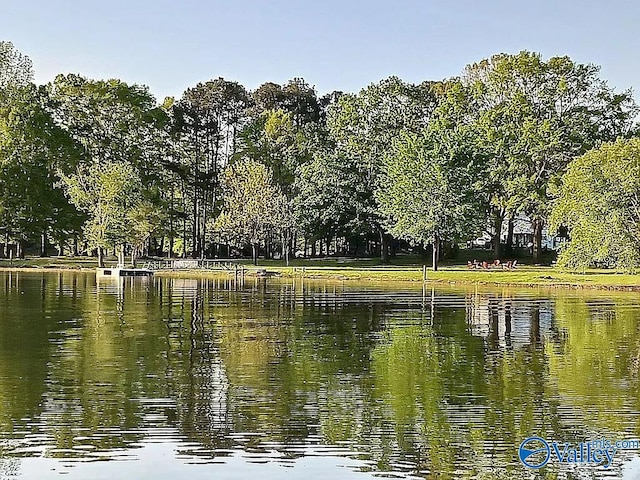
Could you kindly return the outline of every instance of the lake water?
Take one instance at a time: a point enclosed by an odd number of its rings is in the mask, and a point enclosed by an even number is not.
[[[640,295],[532,290],[425,289],[410,286],[253,279],[240,284],[228,280],[130,279],[97,283],[93,273],[0,273],[0,479],[179,479],[259,479],[474,478],[640,478],[640,448],[630,442],[612,453],[611,465],[570,454],[580,442],[640,439]],[[519,459],[521,441],[533,436],[541,437],[549,447],[548,463],[541,469],[526,469]],[[527,458],[532,464],[544,462],[545,451]],[[534,449],[537,439],[523,448]]]

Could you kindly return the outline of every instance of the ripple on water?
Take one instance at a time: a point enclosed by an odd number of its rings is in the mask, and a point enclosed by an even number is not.
[[[173,478],[250,477],[335,478],[460,476],[499,477],[506,469],[522,472],[515,453],[522,439],[533,434],[571,442],[600,436],[630,438],[640,436],[638,381],[640,342],[640,307],[635,297],[624,295],[478,289],[390,288],[316,282],[246,282],[158,279],[96,285],[87,275],[37,276],[0,283],[6,302],[0,302],[0,476],[11,471],[24,478],[58,478],[61,473],[72,478]],[[635,452],[620,452],[612,469],[547,467],[561,478],[631,478],[639,472]]]

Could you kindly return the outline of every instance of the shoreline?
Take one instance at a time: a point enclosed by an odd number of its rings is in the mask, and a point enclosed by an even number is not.
[[[592,270],[582,273],[567,272],[551,267],[533,267],[525,266],[512,270],[469,270],[462,267],[444,267],[436,272],[428,270],[426,284],[431,285],[475,285],[493,287],[546,288],[550,289],[623,291],[640,292],[640,275],[627,274],[612,271]],[[422,269],[415,266],[358,267],[340,266],[306,266],[286,267],[270,265],[243,265],[247,278],[301,278],[313,280],[328,280],[350,282],[370,282],[383,283],[392,282],[416,284],[423,284]],[[52,263],[45,265],[31,265],[9,266],[0,264],[0,272],[59,272],[72,272],[85,273],[94,272],[96,267],[88,265],[69,265]],[[154,277],[197,279],[234,277],[234,271],[190,270],[156,270]]]

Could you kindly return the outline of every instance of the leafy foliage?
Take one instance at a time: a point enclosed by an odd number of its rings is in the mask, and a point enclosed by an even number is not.
[[[162,127],[166,119],[165,111],[156,107],[155,100],[144,87],[126,84],[117,80],[103,81],[94,81],[73,75],[57,77],[51,88],[53,96],[58,102],[57,114],[61,123],[82,146],[85,152],[85,160],[74,170],[68,173],[61,172],[62,181],[71,201],[88,216],[83,232],[89,246],[101,250],[116,247],[122,251],[128,243],[138,250],[154,231],[158,229],[163,216],[150,213],[162,207],[159,194],[161,175],[158,159],[162,157]]]
[[[254,261],[257,257],[257,247],[264,243],[268,234],[286,223],[287,202],[279,187],[274,184],[271,171],[268,167],[258,162],[250,160],[245,160],[229,166],[225,172],[224,181],[225,191],[223,211],[216,220],[214,230],[220,235],[241,246],[247,243],[251,244],[254,250]]]
[[[419,244],[457,241],[487,228],[498,240],[504,219],[525,214],[532,222],[536,238],[534,256],[540,251],[542,228],[549,220],[553,189],[574,159],[605,142],[635,135],[638,109],[629,91],[617,93],[600,78],[598,66],[577,63],[566,57],[543,58],[538,53],[498,54],[467,67],[459,79],[413,84],[391,76],[354,93],[332,92],[319,98],[314,87],[300,77],[281,85],[269,82],[250,92],[238,83],[220,77],[188,88],[177,101],[169,97],[160,106],[145,87],[116,80],[91,80],[78,75],[59,75],[46,89],[34,86],[31,61],[9,42],[0,42],[0,229],[5,243],[33,244],[38,236],[54,238],[61,246],[72,236],[77,242],[82,222],[89,246],[176,253],[197,257],[222,254],[224,242],[273,252],[280,245],[285,256],[302,236],[306,245],[341,239],[351,252],[364,244],[368,253],[380,250],[384,262],[392,234]],[[562,256],[566,265],[584,265],[596,262],[632,268],[637,262],[635,229],[629,199],[598,189],[624,182],[625,165],[607,172],[592,159],[591,174],[573,167],[563,181],[569,186],[582,171],[582,181],[596,185],[590,193],[594,208],[576,220],[580,208],[562,207],[576,202],[564,188],[554,217],[556,223],[569,222],[575,239]],[[600,217],[612,202],[622,205],[618,214]],[[593,155],[615,155],[610,148]],[[496,256],[500,258],[500,242],[495,240]]]
[[[81,154],[80,149],[64,130],[57,125],[50,112],[51,103],[46,91],[33,85],[14,87],[8,95],[6,90],[0,90],[0,212],[3,232],[6,240],[22,241],[51,230],[57,236],[77,231],[82,220],[77,211],[68,202],[61,189],[57,188],[57,170],[70,168],[79,161]]]
[[[33,81],[33,68],[31,60],[25,55],[19,52],[11,42],[4,41],[0,41],[0,89],[3,89],[26,86]]]
[[[401,139],[394,142],[393,149],[385,159],[385,168],[380,187],[376,193],[382,212],[389,218],[388,225],[392,234],[416,243],[432,244],[436,250],[442,240],[457,240],[470,232],[477,225],[478,213],[473,194],[471,172],[468,167],[468,158],[457,149],[447,150],[446,144],[437,143],[428,131],[421,135],[407,134]]]
[[[563,177],[551,219],[551,226],[556,229],[563,225],[568,227],[571,240],[559,257],[559,264],[571,268],[584,268],[594,265],[607,265],[627,270],[636,270],[640,265],[640,138],[605,144],[598,149],[590,151],[572,162]]]
[[[604,141],[609,141],[632,133],[637,107],[629,92],[617,94],[598,76],[599,68],[593,65],[577,64],[567,57],[552,57],[545,62],[538,53],[523,51],[516,55],[500,54],[467,67],[461,79],[464,96],[460,97],[468,112],[467,123],[471,123],[478,133],[477,143],[488,155],[481,191],[496,218],[498,229],[505,215],[524,214],[538,227],[534,255],[539,252],[542,224],[548,219],[551,196],[548,188],[555,178],[563,173],[571,160]]]
[[[131,164],[123,162],[111,162],[104,164],[79,165],[75,172],[69,175],[62,175],[62,181],[69,197],[76,206],[87,214],[88,218],[84,225],[84,235],[91,248],[98,248],[107,249],[122,245],[131,240],[130,213],[136,210],[142,202],[141,190],[142,186],[140,180]]]

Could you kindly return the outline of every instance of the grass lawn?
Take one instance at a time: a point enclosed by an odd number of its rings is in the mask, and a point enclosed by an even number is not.
[[[462,265],[445,261],[437,273],[429,270],[427,274],[428,282],[451,284],[466,284],[532,286],[585,288],[603,288],[627,290],[640,290],[640,275],[625,274],[611,270],[588,270],[583,273],[570,272],[548,266],[519,265],[514,270],[468,270],[465,259]],[[344,280],[389,281],[422,282],[422,260],[414,256],[405,256],[396,258],[391,265],[382,265],[378,259],[320,258],[322,259],[296,259],[291,261],[289,267],[281,260],[260,260],[257,268],[276,273],[284,277],[322,278]],[[12,261],[0,258],[0,269],[60,269],[93,270],[97,265],[96,259],[91,257],[31,257]],[[161,276],[200,278],[212,276],[229,275],[225,272],[199,271],[158,271]],[[249,275],[256,271],[250,260],[237,260],[246,268]],[[107,259],[107,265],[115,264],[115,259]]]
[[[46,257],[30,256],[23,259],[16,259],[12,260],[6,259],[0,259],[0,268],[5,269],[11,268],[15,269],[28,268],[59,269],[95,269],[97,266],[97,258],[80,256],[74,257],[60,257],[56,256]]]

